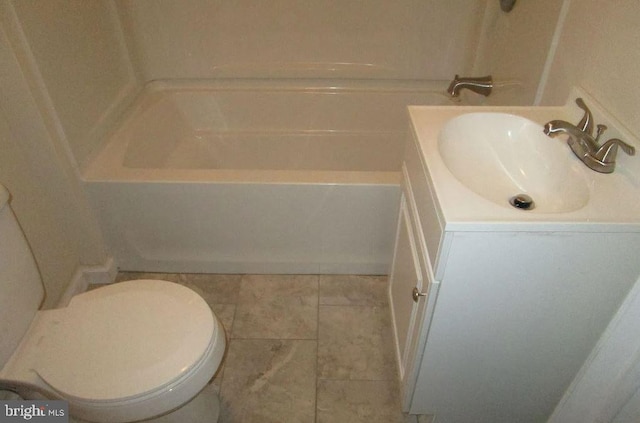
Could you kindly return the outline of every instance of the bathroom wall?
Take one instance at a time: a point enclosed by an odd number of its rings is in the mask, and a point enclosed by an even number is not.
[[[570,86],[578,85],[596,99],[636,137],[640,139],[640,36],[640,3],[636,0],[621,0],[610,2],[595,0],[566,0],[566,17],[542,95],[542,104],[563,104],[568,98]],[[639,279],[625,302],[560,403],[549,422],[573,423],[610,422],[636,422],[640,415],[640,388],[638,359],[640,355],[640,345],[633,341],[638,338],[633,333],[640,325],[640,315],[638,311]],[[620,206],[624,207],[624,198],[620,198]],[[637,154],[631,160],[640,160]]]
[[[640,139],[640,83],[638,70],[640,66],[640,5],[637,0],[620,0],[613,2],[607,2],[596,0],[565,0],[568,6],[566,18],[542,98],[543,104],[563,104],[566,100],[571,86],[579,85],[599,101],[632,132]]]
[[[75,180],[66,155],[57,149],[47,128],[20,63],[20,53],[13,50],[7,33],[8,29],[5,2],[0,9],[0,182],[8,188],[12,195],[11,204],[27,237],[39,267],[47,295],[44,306],[49,307],[56,305],[81,266],[103,264],[107,258],[102,239],[96,225],[91,230],[91,213],[81,191],[79,181]]]
[[[474,60],[481,21],[486,5],[486,0],[407,0],[397,1],[379,0],[357,1],[330,0],[326,1],[288,0],[265,1],[243,0],[228,1],[222,0],[117,0],[134,63],[145,81],[169,78],[257,77],[316,77],[450,80],[455,73],[469,73]]]
[[[502,105],[531,105],[535,100],[538,87],[545,65],[562,6],[563,0],[555,0],[517,1],[512,11],[508,13],[501,11],[499,0],[493,0],[488,2],[483,21],[477,57],[473,72],[476,75],[492,74],[497,85],[489,99],[491,104]]]
[[[138,90],[139,86],[128,56],[114,1],[56,0],[18,0],[10,2],[24,37],[23,41],[33,57],[31,65],[42,78],[44,94],[50,99],[54,116],[60,135],[69,146],[77,163],[81,166],[101,144],[106,132]]]
[[[69,295],[74,283],[85,283],[94,275],[99,281],[110,262],[101,232],[83,190],[74,155],[81,159],[87,155],[98,136],[96,129],[104,123],[108,100],[117,90],[109,81],[111,77],[101,75],[113,71],[113,54],[99,59],[104,42],[113,38],[113,29],[103,22],[103,13],[95,8],[103,8],[109,2],[0,0],[0,180],[12,193],[12,206],[27,237],[39,267],[47,294],[44,307],[53,307]],[[112,47],[105,47],[108,53]]]

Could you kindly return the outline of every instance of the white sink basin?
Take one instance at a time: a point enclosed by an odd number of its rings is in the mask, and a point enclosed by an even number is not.
[[[504,113],[468,113],[449,120],[443,127],[438,135],[438,149],[444,163],[456,179],[472,191],[490,201],[506,207],[511,207],[509,200],[516,195],[525,194],[533,199],[536,206],[522,213],[558,213],[574,211],[583,207],[589,202],[589,191],[582,166],[562,140],[549,138],[543,133],[541,125],[522,117]]]

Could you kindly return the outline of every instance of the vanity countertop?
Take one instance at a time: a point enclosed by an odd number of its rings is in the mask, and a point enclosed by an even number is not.
[[[584,207],[569,212],[546,212],[535,210],[520,210],[512,207],[505,201],[504,206],[494,203],[475,193],[464,185],[449,171],[440,154],[438,144],[440,130],[451,119],[466,113],[484,112],[506,113],[521,116],[540,124],[540,132],[545,122],[556,119],[578,122],[582,112],[573,104],[574,92],[568,105],[560,107],[497,107],[475,106],[469,107],[409,106],[409,114],[413,137],[419,148],[422,164],[434,197],[441,224],[445,230],[476,231],[613,232],[640,232],[640,155],[628,156],[622,153],[618,154],[616,170],[611,174],[602,174],[591,170],[582,164],[572,153],[564,137],[549,138],[548,142],[565,143],[566,154],[583,167],[583,174],[589,193],[589,199]],[[583,93],[578,92],[587,102],[593,113],[596,123],[605,123],[609,128],[606,134],[606,139],[616,136],[639,148],[639,144],[620,124],[606,114],[598,104]]]

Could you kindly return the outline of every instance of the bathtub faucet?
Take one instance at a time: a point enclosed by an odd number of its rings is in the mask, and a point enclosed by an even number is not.
[[[452,97],[458,97],[461,90],[466,88],[476,93],[484,96],[488,96],[491,94],[493,86],[492,75],[481,77],[461,77],[456,74],[455,77],[450,84],[447,91]]]

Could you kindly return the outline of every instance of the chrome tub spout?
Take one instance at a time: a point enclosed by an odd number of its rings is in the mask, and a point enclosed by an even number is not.
[[[459,97],[461,89],[468,89],[476,93],[484,96],[488,96],[491,94],[493,86],[492,76],[476,77],[461,77],[456,74],[454,79],[450,84],[447,91],[452,97]]]

